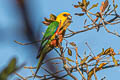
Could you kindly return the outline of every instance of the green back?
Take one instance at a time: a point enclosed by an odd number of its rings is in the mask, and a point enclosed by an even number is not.
[[[48,43],[51,41],[51,38],[54,34],[59,26],[59,22],[55,21],[51,23],[48,27],[42,39],[41,46],[40,45],[40,50],[42,50],[46,45]]]

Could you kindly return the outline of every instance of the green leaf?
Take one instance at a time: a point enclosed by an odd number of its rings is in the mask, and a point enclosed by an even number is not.
[[[72,52],[68,47],[68,53],[71,57],[72,56]]]
[[[2,71],[0,74],[0,80],[7,80],[8,76],[14,72],[15,70],[16,72],[16,58],[13,58],[9,63],[7,67],[3,70]]]
[[[66,58],[67,60],[71,62],[75,62],[73,60],[67,57]]]
[[[91,8],[87,9],[90,10],[98,6],[98,3],[94,4],[93,4]]]

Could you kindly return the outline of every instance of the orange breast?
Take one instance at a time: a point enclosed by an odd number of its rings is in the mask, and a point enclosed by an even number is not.
[[[52,37],[55,38],[56,35],[60,35],[58,37],[58,41],[57,39],[53,39],[50,44],[50,45],[55,47],[59,45],[59,43],[61,43],[63,39],[63,37],[62,32],[64,31],[60,31],[59,33],[59,31],[61,27],[61,25],[59,25],[59,26],[55,33]]]

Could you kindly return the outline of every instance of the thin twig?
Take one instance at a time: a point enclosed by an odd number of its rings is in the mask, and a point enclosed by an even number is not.
[[[95,55],[90,47],[86,41],[85,43],[90,50],[94,57],[95,57]]]
[[[44,63],[46,63],[52,60],[60,59],[60,60],[64,59],[61,57],[54,57],[56,58],[51,58],[45,61]]]
[[[34,67],[30,66],[31,67],[24,66],[25,69],[36,69],[38,67]]]
[[[47,72],[52,76],[57,79],[59,79],[59,77],[54,74],[50,72],[46,69],[44,67],[40,67],[43,69]]]
[[[66,60],[64,56],[63,48],[60,44],[59,46],[61,53],[61,57],[63,57],[62,61],[63,61],[64,68],[69,76],[70,76],[75,80],[79,80],[74,76],[72,75],[66,65],[67,65],[66,62]]]
[[[95,68],[94,71],[95,80],[99,80],[97,78]]]
[[[87,80],[82,73],[79,68],[78,60],[77,56],[78,58],[78,54],[77,47],[75,47],[76,55],[76,66],[78,71],[81,75],[84,80]]]
[[[24,77],[19,74],[15,72],[14,71],[15,74],[21,78],[21,79],[26,80]]]
[[[29,43],[22,43],[15,40],[13,41],[16,43],[22,45],[28,45],[40,42],[42,41],[40,40]]]
[[[75,32],[75,31],[68,34],[66,34],[64,38],[68,38],[74,36],[74,35],[79,33],[84,32],[95,29],[97,26],[102,27],[103,27],[103,24],[102,23],[98,24],[96,27],[96,25],[86,29],[78,31]],[[119,14],[118,16],[116,16],[113,18],[107,21],[108,22],[110,23],[119,18]],[[106,26],[108,23],[105,23]]]
[[[120,35],[116,33],[109,31],[106,27],[103,21],[102,22],[102,23],[104,27],[107,32],[117,36],[120,37]]]
[[[55,48],[53,49],[58,53],[59,57],[60,55],[59,51]]]

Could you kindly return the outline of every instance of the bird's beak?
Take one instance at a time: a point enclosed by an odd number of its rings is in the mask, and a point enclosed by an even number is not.
[[[70,20],[72,20],[72,16],[70,15],[69,14],[67,18]]]

